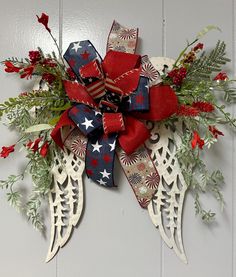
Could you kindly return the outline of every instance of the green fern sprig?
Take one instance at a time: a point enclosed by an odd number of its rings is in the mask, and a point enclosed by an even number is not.
[[[203,52],[200,57],[193,62],[188,69],[187,79],[200,79],[204,78],[205,79],[209,79],[211,74],[214,72],[217,72],[221,70],[222,66],[231,60],[226,57],[226,46],[225,42],[221,41],[218,41],[215,47],[210,53],[209,55],[206,55],[206,52]]]
[[[21,95],[19,96],[14,98],[10,98],[6,101],[4,103],[0,104],[0,117],[5,113],[11,112],[12,110],[17,109],[30,109],[34,107],[43,107],[45,106],[60,107],[64,106],[67,101],[68,103],[68,98],[66,97],[62,97],[54,95],[52,95],[51,91],[43,91],[39,90],[41,91],[35,91],[27,93],[27,95]]]

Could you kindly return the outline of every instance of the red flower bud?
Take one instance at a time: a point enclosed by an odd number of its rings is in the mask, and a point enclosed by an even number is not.
[[[25,68],[24,67],[23,72],[20,77],[23,78],[27,78],[27,79],[31,78],[34,70],[34,66],[30,66]]]
[[[28,92],[22,92],[18,95],[21,97],[25,97],[28,96]]]
[[[37,150],[38,152],[39,146],[40,141],[41,143],[42,137],[38,137],[40,138],[37,138],[33,143],[30,139],[26,145],[26,147],[30,149],[35,153]]]
[[[177,115],[180,116],[187,116],[194,117],[199,115],[199,110],[191,106],[185,105],[180,105],[178,108]]]
[[[214,111],[214,107],[211,103],[202,101],[197,101],[199,102],[193,102],[192,107],[196,108],[197,109],[201,112],[210,112]]]
[[[36,62],[40,61],[41,57],[41,55],[39,51],[29,51],[29,55],[30,61],[32,64],[38,63]]]
[[[43,13],[42,14],[40,18],[39,17],[37,14],[38,22],[44,25],[47,31],[51,33],[51,31],[49,27],[48,26],[49,16],[47,14]]]
[[[40,154],[42,157],[46,157],[46,156],[48,153],[49,145],[48,141],[45,141],[41,148],[40,153]]]
[[[216,126],[209,126],[209,128],[208,126],[209,130],[216,139],[218,138],[218,135],[224,136],[224,134],[216,128],[214,127]]]
[[[198,43],[195,47],[194,45],[193,51],[195,51],[195,52],[199,50],[202,50],[204,45],[203,43]]]
[[[34,152],[38,151],[39,147],[39,143],[41,142],[42,138],[43,137],[40,137],[36,139],[33,144],[32,148],[33,152]]]
[[[15,145],[15,144],[8,147],[4,146],[2,147],[2,151],[0,153],[0,157],[4,158],[8,157],[10,153],[14,152],[15,148],[14,150]]]
[[[221,72],[217,74],[214,79],[216,81],[224,81],[228,79],[228,77],[226,73],[225,72]]]
[[[197,146],[201,149],[202,149],[205,143],[204,140],[201,139],[198,133],[199,132],[194,131],[193,133],[193,137],[191,143],[192,149],[193,149]]]
[[[33,144],[33,143],[30,139],[26,145],[27,148],[31,148]]]
[[[174,85],[179,86],[181,85],[183,81],[187,74],[187,71],[185,67],[180,67],[182,68],[176,68],[169,72],[168,75],[172,80]]]
[[[50,73],[44,73],[42,76],[42,80],[46,81],[47,83],[51,85],[55,80],[56,79],[55,75],[54,75]]]
[[[8,61],[7,61],[4,63],[6,67],[5,70],[5,72],[9,73],[13,73],[13,72],[17,73],[19,72],[21,68],[20,67],[16,67],[12,62]]]
[[[57,65],[52,59],[48,58],[46,59],[44,59],[42,63],[42,65],[50,67],[56,67]]]

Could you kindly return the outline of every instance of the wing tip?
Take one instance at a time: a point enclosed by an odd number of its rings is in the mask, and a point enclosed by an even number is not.
[[[45,262],[46,263],[50,262],[56,255],[58,252],[60,247],[58,247],[56,248],[52,250],[54,251],[50,251],[50,248],[49,250],[46,257]]]

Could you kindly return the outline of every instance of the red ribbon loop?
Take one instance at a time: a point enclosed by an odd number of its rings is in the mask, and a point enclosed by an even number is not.
[[[79,71],[82,78],[98,78],[102,82],[94,82],[87,88],[93,91],[93,87],[98,88],[99,93],[98,94],[100,96],[105,93],[104,90],[106,89],[119,94],[123,96],[127,96],[135,91],[138,86],[140,77],[141,69],[141,56],[139,55],[132,54],[114,51],[109,51],[106,56],[101,66],[97,60],[95,60],[81,67]],[[90,93],[95,100],[97,97],[97,91],[95,88],[95,93]],[[116,65],[119,64],[119,66]]]
[[[115,83],[117,87],[121,89],[122,93],[122,96],[127,96],[134,92],[138,86],[140,78],[141,68],[141,67],[134,69],[127,72],[123,74],[114,80]]]
[[[98,107],[98,105],[93,99],[88,92],[86,87],[79,83],[65,80],[64,82],[63,82],[66,93],[70,99],[71,100],[80,103],[82,103],[91,107],[96,108]]]
[[[147,120],[158,121],[163,120],[169,117],[177,112],[178,106],[178,100],[176,95],[174,91],[170,86],[166,85],[162,85],[158,86],[152,86],[149,91],[150,100],[150,104],[149,111],[144,113],[142,113],[138,112],[134,113],[138,118]]]
[[[104,77],[98,61],[96,60],[93,61],[83,66],[79,69],[80,74],[82,78],[87,78],[94,77],[100,79],[102,79]]]
[[[109,51],[106,55],[102,64],[103,71],[107,73],[105,74],[110,78],[114,80],[119,77],[125,73],[130,71],[136,68],[139,68],[141,63],[141,56],[139,55],[126,53],[115,51]]]

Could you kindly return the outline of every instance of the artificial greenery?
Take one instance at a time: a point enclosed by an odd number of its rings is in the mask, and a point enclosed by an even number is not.
[[[176,122],[181,120],[183,127],[183,131],[178,133],[182,140],[182,144],[177,151],[177,155],[181,168],[184,177],[189,189],[193,192],[195,200],[194,202],[196,214],[201,216],[203,220],[208,222],[215,218],[215,213],[210,210],[205,210],[201,202],[200,197],[201,193],[209,193],[213,195],[219,203],[222,211],[224,207],[224,201],[222,191],[222,187],[224,184],[224,178],[222,174],[219,170],[209,172],[202,158],[202,152],[201,147],[193,149],[191,142],[194,130],[200,134],[205,147],[209,148],[218,141],[218,135],[209,130],[209,126],[217,126],[220,124],[227,124],[234,128],[236,127],[236,119],[227,111],[229,104],[235,102],[236,98],[235,88],[233,86],[235,80],[229,80],[225,73],[221,73],[215,78],[212,73],[221,71],[222,66],[231,61],[226,56],[226,46],[224,42],[218,41],[214,49],[207,53],[204,51],[197,51],[194,54],[194,48],[187,52],[189,48],[193,43],[188,44],[185,49],[178,58],[179,62],[174,63],[174,70],[182,67],[186,68],[186,75],[180,85],[174,85],[175,90],[180,104],[186,107],[194,107],[194,103],[210,103],[214,109],[211,112],[201,111],[196,115],[191,114],[191,109],[184,114],[179,113],[178,117],[174,116],[168,119],[168,123],[173,126]],[[164,82],[170,85],[170,74],[167,73],[162,76]],[[191,62],[186,61],[186,57],[194,56]],[[198,40],[197,38],[194,42],[195,44]],[[220,131],[219,135],[224,135]],[[220,102],[223,104],[218,104]]]

